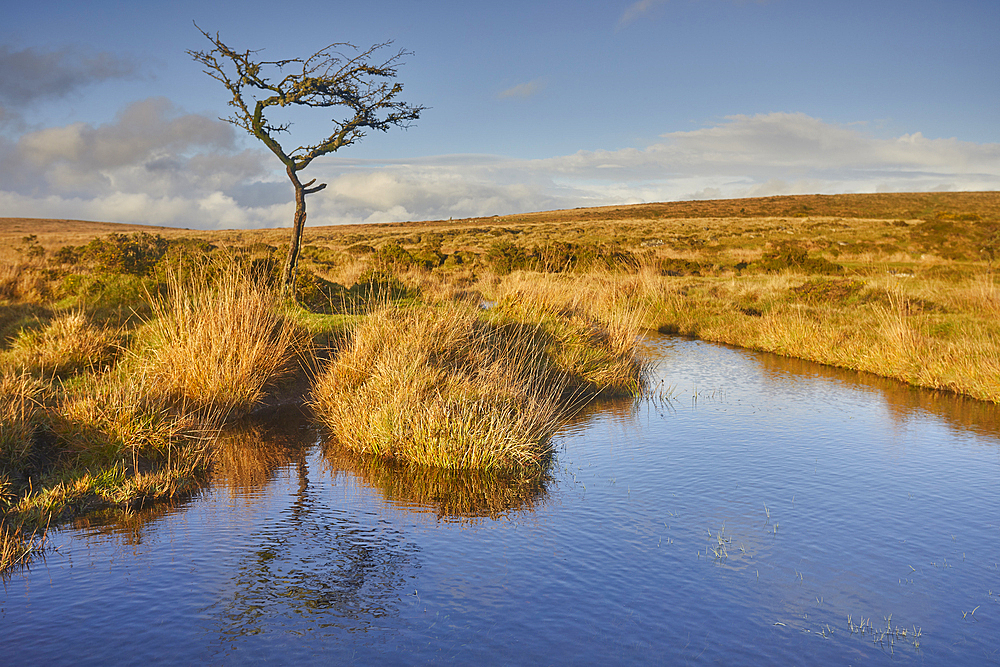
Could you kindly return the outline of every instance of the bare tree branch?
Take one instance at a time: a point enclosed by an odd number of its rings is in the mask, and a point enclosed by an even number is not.
[[[315,179],[303,185],[296,174],[317,158],[353,144],[366,136],[366,130],[388,131],[392,126],[408,128],[427,107],[408,104],[397,99],[404,86],[395,80],[397,69],[411,53],[401,50],[383,60],[376,60],[376,56],[393,42],[376,44],[362,51],[350,43],[332,43],[308,57],[272,61],[258,60],[258,51],[238,51],[226,45],[217,32],[214,36],[194,25],[213,45],[208,51],[186,51],[204,67],[204,72],[224,85],[232,97],[228,103],[234,110],[232,115],[222,119],[243,129],[260,140],[281,160],[295,189],[296,210],[293,228],[293,240],[285,266],[284,279],[287,286],[293,282],[305,216],[305,195],[321,191],[327,184],[311,187]],[[329,135],[317,143],[299,146],[287,152],[275,138],[291,128],[290,122],[272,122],[267,116],[273,107],[283,108],[290,105],[313,108],[335,108],[340,115],[332,119],[333,127]]]

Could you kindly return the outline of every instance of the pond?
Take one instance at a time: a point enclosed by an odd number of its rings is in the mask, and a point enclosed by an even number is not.
[[[291,411],[232,435],[216,480],[188,501],[136,511],[98,513],[51,532],[47,556],[6,579],[0,603],[0,662],[22,664],[274,663],[461,664],[987,664],[1000,661],[1000,415],[996,406],[814,364],[681,338],[657,337],[647,342],[662,390],[658,399],[596,402],[559,431],[552,474],[540,482],[505,483],[489,477],[415,473],[359,461],[322,444],[303,416]]]

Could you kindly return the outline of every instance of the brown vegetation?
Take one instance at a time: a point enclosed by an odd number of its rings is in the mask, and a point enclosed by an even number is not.
[[[550,452],[549,440],[563,417],[583,396],[607,392],[638,392],[643,387],[645,367],[636,359],[634,331],[629,349],[615,343],[627,335],[608,331],[604,325],[523,301],[505,299],[484,315],[474,303],[441,303],[433,306],[383,307],[367,315],[351,332],[349,342],[314,385],[314,405],[318,416],[340,443],[353,451],[435,467],[500,471],[543,470]]]
[[[300,367],[325,368],[312,394],[328,427],[342,445],[396,459],[396,466],[486,467],[508,480],[513,469],[544,471],[549,437],[577,396],[638,391],[644,372],[634,350],[640,328],[695,336],[862,371],[1000,404],[1000,292],[995,271],[1000,239],[1000,193],[927,193],[787,197],[606,207],[451,221],[306,228],[294,305],[274,293],[288,230],[198,231],[82,222],[0,219],[0,508],[5,516],[3,548],[16,561],[39,545],[30,535],[51,518],[99,503],[134,503],[195,489],[212,461],[238,484],[257,484],[283,455],[265,448],[253,456],[237,447],[210,449],[226,416],[247,413],[283,392],[304,391]],[[474,488],[440,510],[459,517],[503,510],[480,500]],[[427,497],[455,481],[427,472]],[[511,487],[511,503],[531,502],[532,490]],[[507,493],[490,481],[472,486],[503,496]],[[371,469],[372,484],[387,488],[387,476]],[[493,455],[482,446],[493,439]]]

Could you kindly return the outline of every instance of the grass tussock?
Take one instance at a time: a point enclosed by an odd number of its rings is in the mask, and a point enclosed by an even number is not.
[[[9,355],[15,364],[35,374],[63,376],[88,370],[101,369],[111,365],[120,350],[121,336],[119,332],[95,326],[83,312],[73,312],[57,316],[40,330],[22,330],[14,341]]]
[[[75,456],[79,464],[87,466],[106,461],[128,461],[135,472],[140,472],[140,459],[148,466],[161,462],[169,465],[190,460],[195,464],[206,442],[214,438],[224,419],[224,413],[219,409],[194,411],[174,406],[157,394],[148,376],[127,370],[103,375],[68,390],[59,402],[57,414],[52,420],[52,428],[65,453]]]
[[[549,440],[567,413],[590,395],[639,391],[645,381],[646,366],[636,358],[636,338],[626,345],[598,322],[557,311],[539,302],[525,303],[511,297],[485,313],[468,303],[446,303],[435,306],[389,307],[371,313],[355,328],[346,347],[315,383],[313,405],[320,419],[344,446],[354,451],[432,467],[494,471],[543,470],[550,453]]]
[[[6,492],[5,486],[10,484],[10,477],[14,475],[26,465],[32,454],[35,439],[43,418],[43,407],[49,393],[45,384],[27,373],[23,372],[3,372],[0,376],[0,501]]]
[[[266,390],[294,372],[296,359],[307,343],[306,335],[291,319],[283,315],[281,295],[275,287],[235,267],[213,282],[183,282],[177,279],[171,281],[168,297],[154,305],[155,318],[149,325],[153,341],[149,367],[151,388],[171,401],[202,407],[208,406],[236,414],[248,412],[264,397]]]
[[[333,432],[341,444],[357,452],[444,468],[511,469],[541,469],[549,453],[548,441],[557,426],[567,377],[551,364],[536,341],[542,332],[536,327],[522,324],[499,326],[481,323],[475,308],[458,306],[386,308],[372,313],[354,329],[350,342],[313,387],[313,404],[321,422]]]
[[[576,291],[565,281],[538,285],[522,279],[503,282],[496,291],[499,300],[487,315],[494,323],[508,320],[536,323],[547,335],[546,353],[566,376],[572,389],[587,395],[636,395],[644,390],[648,378],[649,366],[637,353],[637,342],[643,331],[641,309],[630,307],[598,311],[586,290]]]

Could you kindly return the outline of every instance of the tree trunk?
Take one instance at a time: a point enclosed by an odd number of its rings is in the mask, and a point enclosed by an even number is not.
[[[282,276],[283,289],[290,293],[294,293],[294,284],[296,275],[299,252],[303,231],[306,219],[305,189],[293,172],[289,174],[295,189],[295,201],[296,205],[291,239]]]

